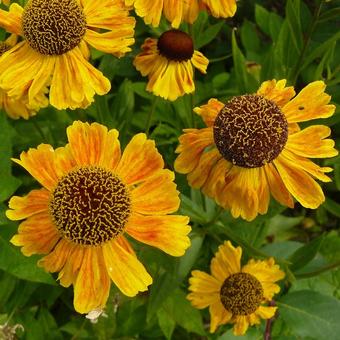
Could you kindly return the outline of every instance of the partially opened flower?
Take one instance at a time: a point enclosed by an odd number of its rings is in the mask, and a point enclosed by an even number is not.
[[[24,95],[18,99],[13,98],[8,96],[6,92],[0,88],[0,109],[4,110],[10,118],[15,119],[22,118],[27,119],[31,116],[35,115],[40,108],[48,105],[48,101],[43,90],[35,99],[35,105],[28,105],[28,96]],[[16,35],[12,35],[5,41],[0,41],[0,59],[3,54],[11,49],[16,44],[17,40]]]
[[[175,185],[173,172],[164,169],[164,162],[153,141],[147,140],[145,134],[141,133],[134,136],[121,155],[117,130],[110,130],[97,123],[90,124],[77,121],[67,129],[68,145],[54,150],[50,145],[42,144],[36,149],[30,149],[14,161],[24,167],[44,188],[33,190],[25,197],[11,197],[7,217],[12,220],[25,220],[19,225],[18,233],[10,240],[15,245],[20,246],[24,255],[48,254],[38,262],[48,272],[59,272],[58,278],[62,286],[67,287],[74,284],[74,308],[81,313],[87,313],[105,306],[110,291],[110,278],[126,296],[134,296],[141,291],[146,291],[151,283],[152,279],[134,252],[126,237],[128,235],[141,242],[156,247],[173,256],[182,256],[190,244],[188,217],[179,215],[169,215],[179,209],[179,194]]]
[[[191,93],[195,91],[194,76],[194,67],[205,74],[209,61],[201,52],[194,50],[192,38],[186,33],[179,30],[171,30],[163,33],[157,41],[157,39],[147,38],[142,46],[143,52],[137,55],[134,61],[134,65],[139,72],[144,76],[148,76],[149,80],[147,86],[147,90],[154,93],[155,95],[172,101],[185,94]]]
[[[0,87],[7,91],[8,95],[17,99],[27,94],[31,106],[37,96],[45,87],[49,85],[49,102],[58,109],[72,108],[85,108],[93,102],[95,94],[104,95],[110,90],[110,82],[103,74],[89,63],[84,55],[88,53],[88,44],[101,51],[118,56],[122,56],[131,49],[128,47],[134,43],[133,35],[135,22],[134,18],[128,16],[128,12],[120,0],[29,0],[24,9],[15,3],[11,5],[9,11],[0,10],[0,26],[5,28],[8,32],[23,36],[24,40],[16,45],[0,62]]]
[[[308,158],[323,158],[336,156],[338,152],[334,148],[334,141],[328,138],[331,132],[329,127],[321,125],[309,126],[301,131],[297,123],[314,119],[330,117],[334,113],[335,105],[328,105],[331,97],[325,93],[325,84],[321,81],[316,81],[304,87],[296,97],[294,87],[285,87],[286,80],[264,82],[256,94],[235,97],[225,104],[213,98],[208,103],[194,110],[197,114],[201,115],[207,127],[202,129],[186,129],[180,139],[180,144],[176,151],[179,155],[175,162],[175,170],[188,175],[188,183],[195,188],[201,188],[206,195],[214,198],[222,207],[230,209],[234,218],[241,217],[247,220],[253,220],[258,214],[266,214],[271,194],[282,205],[293,207],[294,203],[292,196],[306,208],[316,209],[325,199],[322,189],[315,179],[325,182],[332,181],[325,173],[332,171],[330,167],[320,167]]]
[[[285,275],[275,263],[273,257],[263,261],[251,259],[246,265],[241,266],[242,249],[239,247],[233,247],[230,241],[226,241],[223,245],[219,246],[218,250],[211,262],[210,269],[211,275],[201,271],[197,270],[192,271],[192,276],[189,280],[189,287],[190,293],[187,297],[193,306],[199,309],[209,307],[210,317],[211,315],[210,332],[215,332],[218,326],[228,323],[234,324],[234,335],[244,335],[250,325],[260,324],[262,319],[267,319],[272,318],[275,314],[277,307],[264,305],[271,301],[274,295],[280,291],[280,287],[275,282],[283,279]]]
[[[146,24],[150,24],[155,27],[159,26],[162,13],[174,28],[178,28],[182,22],[194,23],[198,15],[200,10],[205,9],[215,17],[218,18],[225,18],[234,16],[237,7],[236,0],[185,0],[181,1],[177,0],[125,0],[126,6],[133,6],[138,16],[142,17]]]

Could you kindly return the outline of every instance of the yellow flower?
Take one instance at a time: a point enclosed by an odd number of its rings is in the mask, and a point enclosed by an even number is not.
[[[186,129],[179,139],[180,143],[176,151],[179,155],[175,162],[175,170],[188,175],[188,183],[195,188],[201,188],[204,194],[214,198],[219,205],[230,210],[234,218],[241,217],[249,221],[254,219],[258,213],[266,214],[271,194],[281,204],[292,208],[294,204],[292,196],[305,207],[315,209],[326,199],[321,188],[314,178],[327,183],[332,180],[324,174],[333,170],[328,167],[319,167],[308,158],[323,158],[336,156],[338,152],[334,148],[334,141],[326,138],[332,133],[329,127],[321,125],[309,126],[301,131],[297,123],[314,119],[331,117],[335,110],[335,105],[328,105],[331,97],[324,92],[325,84],[321,80],[310,83],[296,95],[293,87],[285,87],[286,80],[263,82],[256,94],[235,97],[225,104],[211,98],[207,104],[193,110],[203,118],[207,127],[202,129]]]
[[[44,92],[42,92],[36,97],[36,102],[40,104],[33,107],[28,104],[28,97],[26,94],[19,99],[10,98],[5,91],[0,88],[0,109],[4,109],[10,118],[15,119],[22,118],[27,119],[31,116],[35,115],[39,108],[43,107],[48,105],[48,101],[45,96]],[[0,57],[6,52],[10,50],[17,42],[17,35],[12,35],[5,41],[0,41]]]
[[[192,24],[196,19],[199,13],[200,9],[204,9],[211,13],[215,18],[225,18],[234,16],[237,8],[236,0],[187,0],[183,1],[175,0],[125,0],[126,6],[133,6],[138,16],[142,17],[146,23],[158,28],[162,13],[174,28],[178,28],[182,21]]]
[[[15,3],[11,5],[9,11],[0,10],[0,26],[5,28],[8,32],[23,36],[24,40],[18,44],[0,60],[0,87],[7,91],[9,96],[18,99],[27,93],[30,106],[35,106],[36,97],[45,87],[49,86],[49,103],[59,109],[86,107],[93,102],[95,94],[104,95],[110,90],[110,82],[102,73],[90,64],[85,56],[89,54],[88,44],[101,51],[115,55],[119,57],[131,50],[129,46],[134,43],[133,35],[135,22],[134,18],[128,16],[128,12],[120,0],[29,0],[24,9]]]
[[[171,30],[163,33],[157,41],[157,39],[147,38],[142,46],[143,52],[137,55],[134,61],[134,65],[139,72],[144,76],[148,76],[149,80],[147,86],[147,90],[165,99],[173,101],[187,93],[191,93],[195,91],[194,76],[194,71],[193,66],[201,72],[205,74],[209,61],[201,52],[194,50],[192,39],[188,34],[179,30]]]
[[[188,217],[179,215],[169,215],[179,208],[179,194],[175,185],[173,172],[164,169],[164,162],[153,141],[146,139],[146,135],[142,133],[135,135],[126,147],[122,155],[117,130],[110,130],[97,123],[90,124],[77,121],[67,129],[68,145],[54,150],[50,145],[44,144],[21,154],[20,159],[13,159],[28,171],[44,188],[33,190],[25,197],[11,197],[7,217],[12,220],[25,220],[19,225],[18,234],[11,239],[12,244],[20,247],[23,254],[27,256],[34,254],[48,254],[38,262],[47,272],[59,272],[58,278],[62,286],[67,287],[74,284],[74,308],[82,314],[105,306],[109,293],[111,279],[126,296],[135,296],[138,292],[147,290],[153,280],[137,258],[126,237],[128,235],[141,242],[156,247],[173,256],[182,256],[190,244]]]
[[[2,1],[0,0],[0,4],[3,3],[7,6],[9,6],[10,2],[10,0],[4,0]]]
[[[251,259],[247,264],[241,267],[241,263],[242,249],[233,247],[230,241],[226,241],[223,245],[219,246],[218,250],[211,262],[210,269],[212,276],[206,273],[198,270],[192,271],[192,276],[189,280],[191,293],[187,297],[193,306],[199,309],[209,307],[210,317],[211,315],[210,332],[215,332],[218,326],[228,323],[234,323],[234,335],[243,335],[247,330],[249,325],[260,324],[261,319],[268,319],[274,316],[277,307],[267,306],[262,305],[272,300],[273,296],[279,292],[280,288],[275,282],[282,279],[285,275],[275,263],[273,257],[263,261]]]

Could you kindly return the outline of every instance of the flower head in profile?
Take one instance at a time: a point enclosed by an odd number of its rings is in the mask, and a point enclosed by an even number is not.
[[[219,205],[230,210],[234,218],[241,217],[249,221],[254,219],[258,213],[266,214],[271,194],[281,204],[292,208],[294,205],[293,196],[303,207],[316,209],[325,199],[322,189],[315,179],[325,182],[332,181],[325,173],[332,171],[330,167],[322,167],[312,162],[309,158],[323,158],[336,156],[338,152],[334,148],[334,141],[328,138],[331,132],[329,127],[321,125],[313,125],[301,130],[298,123],[318,118],[328,118],[334,113],[335,105],[329,105],[330,96],[325,93],[325,85],[321,80],[310,83],[296,95],[293,87],[285,87],[286,80],[264,82],[256,94],[234,97],[225,104],[213,98],[207,104],[193,110],[202,117],[207,127],[202,129],[187,129],[179,139],[180,143],[176,151],[179,155],[175,162],[176,171],[186,174],[190,185],[195,188],[201,188],[206,195],[214,198]]]
[[[108,298],[110,287],[110,278],[126,296],[134,296],[139,292],[147,290],[153,280],[138,259],[127,238],[128,236],[146,244],[156,247],[173,256],[182,256],[190,244],[188,217],[179,215],[169,215],[179,209],[179,194],[175,185],[173,172],[164,169],[164,162],[153,141],[147,139],[145,134],[141,133],[134,136],[121,154],[117,130],[110,130],[97,123],[90,124],[77,121],[67,129],[68,145],[54,150],[50,145],[42,144],[21,154],[20,159],[13,159],[28,171],[44,188],[33,190],[25,197],[11,197],[7,217],[12,220],[24,220],[19,227],[18,232],[10,241],[21,248],[23,255],[46,254],[38,263],[48,272],[59,272],[58,278],[63,287],[74,286],[74,308],[81,313],[87,313],[104,308]]]
[[[236,0],[185,0],[181,1],[175,0],[125,0],[126,6],[133,6],[137,15],[143,18],[146,24],[150,24],[155,27],[159,27],[160,20],[163,14],[167,20],[171,23],[172,27],[177,28],[180,26],[181,22],[187,22],[191,24],[195,22],[200,10],[206,10],[212,15],[217,18],[226,18],[234,16],[237,8]]]
[[[190,293],[187,297],[193,306],[199,309],[209,307],[210,317],[211,315],[210,332],[215,332],[218,326],[228,323],[234,324],[234,335],[244,335],[250,325],[260,324],[261,319],[268,319],[273,317],[276,311],[277,307],[264,305],[272,300],[274,295],[280,291],[280,287],[275,282],[283,279],[285,275],[275,263],[273,257],[263,261],[251,259],[246,265],[241,266],[242,249],[239,247],[234,248],[230,241],[226,241],[223,245],[219,246],[218,250],[211,262],[210,267],[211,275],[201,271],[197,270],[192,271],[192,276],[189,280],[189,287]]]
[[[27,94],[30,106],[36,105],[36,97],[49,86],[49,103],[59,109],[74,108],[85,108],[93,102],[95,94],[104,95],[110,90],[110,82],[103,74],[88,62],[89,51],[88,45],[106,53],[121,56],[130,51],[130,47],[134,42],[134,31],[135,19],[129,16],[121,0],[29,0],[24,8],[15,3],[10,6],[9,11],[0,10],[0,27],[4,28],[9,32],[22,36],[24,40],[20,42],[0,60],[0,87],[7,91],[9,96],[18,99]]]
[[[201,52],[194,50],[192,38],[186,33],[179,30],[170,30],[163,33],[157,41],[157,39],[147,38],[142,46],[142,52],[135,57],[134,61],[134,65],[139,72],[144,76],[148,76],[149,80],[147,86],[147,90],[154,93],[157,96],[173,101],[179,97],[195,91],[194,76],[194,67],[205,74],[209,61]]]
[[[8,96],[6,92],[0,88],[0,109],[4,110],[10,118],[15,119],[22,118],[27,119],[35,114],[40,108],[48,105],[48,101],[45,96],[45,92],[42,92],[37,96],[35,102],[39,105],[32,106],[28,104],[28,98],[26,94],[18,99],[13,98]],[[17,35],[12,35],[4,41],[0,41],[0,59],[3,54],[13,48],[17,42]]]

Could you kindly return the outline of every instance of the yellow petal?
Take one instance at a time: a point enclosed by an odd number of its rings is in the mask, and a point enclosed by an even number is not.
[[[119,244],[113,240],[103,245],[103,251],[106,267],[110,277],[117,287],[127,296],[135,296],[139,292],[146,291],[152,282],[152,279],[140,261],[133,255],[127,251]]]
[[[155,142],[147,139],[146,135],[143,133],[139,133],[133,137],[126,147],[119,163],[116,169],[117,174],[121,177],[126,184],[131,185],[139,183],[146,180],[150,177],[154,175],[163,168],[164,164],[162,157],[155,146]]]
[[[249,326],[249,322],[247,316],[236,316],[235,321],[235,323],[233,329],[233,334],[237,336],[244,335],[246,332]]]
[[[195,50],[191,59],[192,60],[190,60],[194,67],[198,69],[201,73],[206,74],[206,72],[209,62],[208,58],[207,58],[200,52]]]
[[[213,98],[208,101],[208,103],[199,107],[194,108],[194,112],[201,116],[205,123],[208,127],[213,126],[216,118],[218,114],[224,106],[224,104],[218,100],[214,98]]]
[[[276,80],[272,80],[266,81],[261,84],[261,86],[257,92],[257,94],[264,96],[265,98],[273,101],[280,107],[282,107],[289,102],[289,100],[295,96],[295,92],[294,87],[290,86],[291,87],[285,87],[286,83],[285,79],[277,81]]]
[[[187,236],[191,230],[190,226],[188,225],[189,219],[187,216],[174,215],[158,216],[146,216],[134,214],[129,217],[127,225],[125,227],[126,232],[135,239],[146,244],[156,247],[173,256],[182,256],[187,248],[190,246],[190,238]]]
[[[235,273],[239,273],[241,269],[240,260],[241,262],[242,251],[241,247],[234,247],[230,241],[225,241],[224,244],[218,247],[218,251],[215,255],[211,262],[210,269],[213,276],[217,278],[220,282],[224,282],[227,277]]]
[[[219,300],[209,306],[209,310],[211,319],[210,326],[210,332],[213,333],[215,332],[218,326],[225,324],[231,319],[232,315],[229,311],[227,311]]]
[[[272,318],[275,314],[277,309],[277,307],[259,306],[255,313],[263,319],[268,319]]]
[[[172,213],[178,210],[180,202],[179,197],[179,193],[176,189],[176,185],[174,182],[175,177],[173,172],[164,169],[159,171],[153,176],[149,178],[141,184],[131,190],[131,198],[133,210],[139,213],[149,215],[163,215]]]
[[[237,0],[218,0],[220,1],[212,0],[202,0],[202,3],[207,6],[212,15],[217,18],[224,18],[233,17],[235,14],[237,8],[236,1]]]
[[[150,26],[150,24],[154,27],[158,27],[162,13],[163,5],[163,0],[151,0],[153,1],[147,0],[148,1],[142,0],[135,0],[133,1],[129,0],[125,0],[128,6],[129,5],[134,4],[135,12],[136,10],[137,15],[143,18],[145,23]]]
[[[105,266],[103,254],[100,247],[88,247],[85,252],[82,264],[79,271],[74,287],[74,307],[77,312],[82,313],[87,313],[95,309],[104,307],[109,296],[110,284],[110,280]]]
[[[33,190],[27,195],[23,197],[14,196],[10,199],[9,204],[9,208],[13,210],[6,210],[6,216],[11,220],[21,220],[44,211],[48,211],[48,206],[50,193],[45,189],[40,189],[38,190]]]
[[[19,4],[14,3],[10,6],[9,11],[7,11],[0,9],[0,27],[4,28],[7,32],[19,35],[23,32],[21,31],[22,27],[21,26],[23,9]]]

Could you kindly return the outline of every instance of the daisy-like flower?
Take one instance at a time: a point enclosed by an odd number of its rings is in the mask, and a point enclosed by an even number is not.
[[[313,209],[317,208],[325,199],[322,189],[315,179],[325,182],[332,181],[325,173],[332,171],[330,167],[319,167],[308,158],[323,158],[336,156],[338,152],[334,148],[334,141],[326,138],[332,133],[328,126],[316,125],[300,130],[298,123],[318,118],[329,118],[335,111],[335,105],[328,105],[331,97],[324,92],[325,84],[321,80],[310,83],[296,95],[293,87],[285,87],[286,80],[264,82],[256,94],[238,96],[233,98],[225,104],[213,98],[206,104],[193,110],[203,118],[207,127],[202,129],[187,129],[179,139],[180,143],[176,151],[179,155],[175,162],[175,170],[188,175],[188,183],[195,188],[201,188],[204,194],[215,199],[218,204],[229,210],[235,219],[240,216],[249,221],[254,219],[258,213],[266,214],[271,194],[281,204],[292,208],[294,204],[292,196],[305,207]]]
[[[146,24],[150,24],[155,27],[159,26],[162,13],[174,28],[178,28],[182,21],[192,24],[196,19],[201,9],[207,10],[209,12],[216,18],[226,18],[234,16],[237,8],[236,0],[125,0],[126,6],[133,6],[138,16],[142,17]]]
[[[175,29],[164,32],[157,41],[157,39],[147,38],[142,46],[143,51],[134,58],[134,65],[139,72],[144,76],[148,76],[149,80],[146,89],[158,96],[173,101],[179,97],[195,91],[194,76],[194,71],[193,67],[197,68],[200,72],[205,74],[209,61],[201,52],[194,50],[193,39],[186,33]]]
[[[39,108],[44,107],[48,105],[48,101],[43,91],[38,95],[35,102],[39,104],[34,107],[28,104],[28,99],[27,95],[22,97],[17,100],[12,98],[8,96],[6,92],[0,88],[0,109],[4,109],[10,118],[15,119],[22,118],[27,119],[31,116],[35,115]],[[12,35],[5,41],[0,41],[0,59],[3,54],[9,50],[16,44],[17,40],[16,35]]]
[[[90,124],[77,121],[67,129],[68,145],[54,150],[50,145],[44,144],[21,154],[20,159],[13,160],[22,166],[44,187],[31,192],[25,197],[11,197],[7,217],[12,220],[25,220],[19,225],[18,233],[10,240],[13,244],[20,247],[23,254],[27,256],[34,254],[47,254],[38,262],[47,272],[59,272],[58,278],[62,286],[67,287],[74,284],[74,308],[80,313],[87,313],[104,307],[108,298],[111,279],[126,296],[134,296],[139,292],[147,290],[153,280],[136,256],[126,237],[128,235],[141,242],[156,247],[173,256],[182,256],[190,244],[190,240],[187,236],[191,229],[188,225],[189,218],[181,215],[169,215],[179,208],[179,194],[175,185],[173,172],[164,169],[164,162],[153,141],[146,139],[146,135],[141,133],[134,136],[121,154],[117,130],[110,130],[97,123]]]
[[[234,335],[243,335],[247,330],[249,325],[260,324],[261,319],[268,319],[273,317],[276,311],[277,307],[262,305],[271,301],[274,295],[280,291],[280,287],[275,282],[284,278],[285,275],[275,263],[273,257],[263,261],[251,259],[247,264],[241,267],[242,248],[238,247],[233,247],[230,241],[226,241],[223,245],[219,246],[218,250],[211,262],[210,269],[211,275],[201,271],[197,270],[192,271],[192,276],[189,280],[191,293],[187,297],[193,306],[199,309],[209,307],[210,317],[211,315],[210,332],[215,332],[218,326],[228,323],[234,323]]]
[[[84,55],[88,55],[88,44],[101,51],[115,55],[119,57],[132,49],[128,47],[134,43],[134,31],[135,19],[128,16],[128,12],[121,0],[29,0],[24,8],[15,3],[11,5],[9,11],[0,10],[0,26],[5,28],[8,32],[23,36],[24,40],[16,45],[0,62],[0,87],[7,91],[8,95],[17,99],[24,95],[28,95],[29,104],[33,105],[37,96],[45,87],[49,86],[49,103],[59,109],[86,107],[93,102],[95,94],[104,95],[110,90],[110,82],[103,74],[89,63]]]

